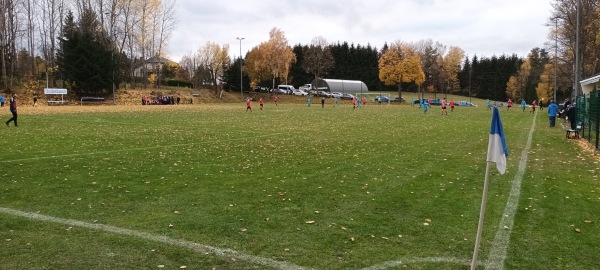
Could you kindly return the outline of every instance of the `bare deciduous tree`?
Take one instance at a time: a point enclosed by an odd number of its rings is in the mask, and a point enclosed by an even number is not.
[[[331,51],[331,48],[324,37],[319,36],[314,38],[304,53],[304,57],[302,65],[305,71],[314,75],[316,79],[325,74],[335,65],[335,60]]]

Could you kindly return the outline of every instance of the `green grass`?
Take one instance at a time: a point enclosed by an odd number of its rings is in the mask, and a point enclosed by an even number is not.
[[[439,257],[468,261],[472,255],[483,185],[490,116],[481,103],[477,108],[457,108],[448,116],[440,116],[440,107],[432,107],[427,115],[415,106],[368,106],[354,111],[348,104],[337,108],[284,104],[276,108],[268,102],[266,111],[245,112],[243,104],[188,106],[121,112],[70,113],[21,115],[19,128],[5,128],[2,132],[0,207],[113,226],[194,242],[318,269],[359,269],[389,261]],[[592,269],[600,267],[595,257],[600,253],[600,229],[597,225],[600,208],[599,161],[581,149],[572,141],[565,140],[562,128],[547,128],[547,116],[539,114],[536,126],[505,266],[509,269],[563,268]],[[173,270],[184,264],[191,269],[266,269],[264,265],[194,251],[134,237],[0,214],[0,269],[127,269],[164,267]],[[492,174],[480,259],[485,262],[504,209],[533,120],[533,115],[517,111],[501,113],[510,153],[506,175]],[[466,269],[464,264],[416,262],[407,266],[412,269]]]

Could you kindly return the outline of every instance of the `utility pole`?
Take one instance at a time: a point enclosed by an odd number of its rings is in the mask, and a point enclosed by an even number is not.
[[[241,47],[241,42],[246,38],[242,37],[236,37],[237,40],[239,40],[240,46],[240,65],[240,90],[242,99],[244,100],[243,89],[243,81],[242,68],[242,64]]]
[[[115,70],[114,59],[114,39],[113,30],[114,26],[113,19],[114,14],[107,12],[106,15],[111,15],[110,30],[110,36],[109,41],[110,39],[111,55],[111,60],[112,80],[112,88],[113,100],[113,104],[116,104],[115,87],[116,89],[115,82],[115,73],[114,68]]]
[[[580,91],[580,77],[581,69],[580,71],[581,66],[580,59],[580,19],[581,1],[577,0],[576,15],[576,33],[575,56],[575,63],[574,90],[573,97],[576,97],[581,94]]]
[[[557,42],[558,36],[558,29],[557,31],[558,23],[558,16],[556,16],[555,19],[555,48],[554,67],[554,92],[553,99],[558,105],[557,96],[557,52],[558,40]]]

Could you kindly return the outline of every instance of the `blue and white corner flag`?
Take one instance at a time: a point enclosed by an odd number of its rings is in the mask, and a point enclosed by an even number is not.
[[[495,162],[498,170],[500,174],[504,174],[506,170],[506,158],[508,155],[508,150],[506,144],[502,123],[499,115],[498,108],[494,106],[493,111],[489,140],[487,158],[487,162]]]

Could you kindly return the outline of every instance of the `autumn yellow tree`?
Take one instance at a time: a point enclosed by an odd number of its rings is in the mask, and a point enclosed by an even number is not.
[[[231,64],[231,61],[229,55],[229,45],[225,44],[224,45],[220,45],[216,43],[208,41],[204,46],[199,49],[196,54],[196,61],[200,67],[206,69],[210,74],[211,82],[216,92],[218,89],[218,78],[222,77],[224,72],[225,68]]]
[[[553,94],[554,89],[552,80],[553,76],[553,65],[551,64],[545,64],[544,67],[542,74],[540,76],[540,80],[536,88],[536,92],[539,99],[548,101]]]
[[[386,85],[393,85],[398,84],[398,95],[400,99],[402,96],[402,90],[401,83],[406,83],[413,82],[419,85],[425,81],[425,75],[421,67],[419,54],[409,45],[398,41],[391,45],[381,56],[378,63],[379,69],[379,79]]]
[[[461,64],[465,56],[465,52],[460,48],[455,46],[451,46],[448,52],[443,59],[443,70],[447,79],[447,83],[448,83],[447,87],[453,90],[460,90],[460,82],[458,78],[458,74],[461,68]]]
[[[532,69],[530,59],[527,59],[521,66],[519,71],[517,75],[514,75],[510,77],[506,87],[506,93],[507,97],[512,99],[516,101],[524,98],[526,84]]]
[[[258,85],[259,83],[272,77],[270,70],[266,62],[266,57],[265,46],[256,46],[250,50],[246,56],[244,63],[243,69],[250,79],[251,85]]]
[[[275,79],[279,78],[287,83],[288,77],[292,63],[296,62],[296,57],[292,49],[288,44],[287,38],[285,37],[284,32],[277,28],[273,28],[269,34],[270,37],[268,41],[262,43],[258,46],[253,48],[248,54],[245,61],[245,65],[244,69],[254,84],[263,80],[266,71],[273,80],[273,88],[275,88]]]
[[[273,88],[275,88],[275,79],[279,78],[287,83],[287,81],[291,65],[296,61],[296,57],[285,36],[284,32],[277,28],[273,28],[269,33],[270,39],[264,44],[266,51],[265,63],[269,68],[273,77]]]

